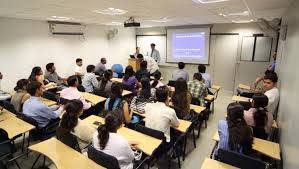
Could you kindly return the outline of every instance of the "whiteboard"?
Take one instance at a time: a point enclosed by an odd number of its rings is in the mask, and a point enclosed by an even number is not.
[[[140,53],[144,55],[145,56],[150,56],[151,52],[151,49],[150,44],[153,43],[157,46],[155,48],[159,51],[160,55],[160,61],[159,65],[165,65],[166,63],[166,35],[137,35],[136,38],[136,43],[137,47],[140,47]]]

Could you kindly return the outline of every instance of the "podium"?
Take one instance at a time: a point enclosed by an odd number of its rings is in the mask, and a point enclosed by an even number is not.
[[[140,69],[140,60],[138,59],[129,58],[128,61],[128,65],[132,66],[134,71],[136,72],[137,71]]]

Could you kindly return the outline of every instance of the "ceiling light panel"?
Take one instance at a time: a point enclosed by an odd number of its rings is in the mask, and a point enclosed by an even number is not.
[[[93,10],[93,12],[102,14],[107,15],[122,15],[128,12],[128,11],[122,9],[114,8],[111,7],[106,9],[100,10]]]
[[[212,3],[216,3],[228,1],[230,0],[191,0],[196,3],[207,4]]]

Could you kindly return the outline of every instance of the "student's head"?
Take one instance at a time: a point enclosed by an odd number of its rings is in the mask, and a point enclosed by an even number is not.
[[[194,80],[202,81],[203,79],[201,74],[199,73],[194,73],[193,77],[193,81]]]
[[[184,78],[180,78],[176,80],[175,83],[175,93],[182,93],[180,92],[185,93],[189,90],[188,89],[186,80],[182,79]]]
[[[266,108],[268,104],[268,97],[262,93],[257,93],[253,95],[252,100],[252,106],[257,110],[254,113],[253,118],[254,116],[255,127],[261,128],[263,129],[267,123],[268,118],[267,115],[267,110]]]
[[[182,79],[184,78],[180,78],[176,80],[175,85],[175,91],[172,97],[172,101],[174,106],[178,108],[183,109],[187,106],[188,102],[187,93],[188,93],[188,89],[186,80]],[[187,112],[181,112],[185,114]]]
[[[114,101],[115,103],[116,99],[120,98],[121,99],[122,97],[123,87],[122,83],[117,82],[113,82],[111,85],[111,93],[109,98],[110,100],[108,105],[108,109],[111,110],[113,109]]]
[[[125,74],[124,79],[127,80],[130,78],[128,77],[132,77],[135,73],[132,66],[128,65],[130,66],[127,66],[125,70]]]
[[[0,71],[0,79],[4,78],[3,77],[3,75]]]
[[[252,98],[252,107],[255,108],[263,108],[267,107],[269,99],[268,98],[265,94],[261,93],[255,93]]]
[[[185,67],[185,63],[183,62],[179,62],[178,65],[179,70],[180,69],[184,69]]]
[[[141,79],[141,85],[142,87],[140,93],[140,97],[147,99],[149,99],[151,95],[151,92],[150,79],[146,77],[142,78]]]
[[[161,80],[161,76],[162,76],[160,71],[156,71],[154,74],[154,81],[151,86],[153,88],[154,88],[158,85],[160,78]]]
[[[157,46],[153,43],[151,43],[150,47],[151,45],[151,49],[155,49],[155,46]]]
[[[38,76],[43,75],[43,71],[42,71],[41,67],[37,67],[39,66],[33,68],[31,73],[29,77],[29,81],[36,81],[36,76]]]
[[[156,89],[156,98],[158,102],[164,102],[164,103],[168,101],[168,93],[169,91],[167,87],[165,86],[161,86],[163,87],[158,87],[160,88]]]
[[[105,124],[100,125],[97,130],[98,132],[98,136],[99,144],[101,149],[104,149],[109,140],[109,133],[116,133],[119,128],[121,127],[122,123],[120,117],[116,114],[121,114],[117,112],[108,112],[108,114],[105,118]],[[117,111],[121,111],[119,110],[114,110]]]
[[[17,81],[17,84],[15,88],[14,89],[15,91],[22,90],[26,90],[27,85],[29,84],[29,80],[25,79],[21,79]]]
[[[107,62],[106,58],[101,58],[101,60],[100,60],[102,64],[106,64]]]
[[[136,53],[139,54],[140,52],[140,47],[136,47]]]
[[[44,91],[42,84],[40,82],[36,81],[34,81],[30,82],[27,86],[27,88],[26,88],[28,93],[32,96],[34,96],[39,97],[43,95],[43,89]]]
[[[269,73],[265,75],[263,79],[263,84],[264,88],[266,91],[270,90],[275,87],[278,80],[277,74],[275,73]]]
[[[147,61],[142,61],[140,64],[140,68],[143,69],[147,69]]]
[[[137,59],[142,60],[144,59],[144,56],[142,54],[138,54],[137,57]]]
[[[95,70],[95,66],[93,65],[88,65],[86,69],[87,73],[93,73]]]
[[[83,60],[81,58],[77,58],[76,60],[76,64],[81,67],[83,64]]]
[[[270,73],[276,73],[272,70],[267,69],[264,73],[264,75],[266,75]]]
[[[79,82],[78,77],[77,75],[74,75],[67,78],[67,83],[69,87],[78,87],[79,86]]]
[[[49,72],[54,73],[56,69],[54,65],[54,63],[48,63],[46,66],[46,70]]]
[[[110,81],[112,79],[113,73],[110,69],[108,70],[106,70],[103,75],[103,77],[101,81],[101,83],[99,87],[99,91],[104,91],[106,86],[109,80]]]
[[[253,138],[252,137],[252,132],[250,128],[247,125],[244,119],[244,113],[243,115],[244,110],[243,106],[238,103],[232,103],[228,105],[227,110],[227,120],[229,135],[229,146],[230,150],[234,151],[239,150],[239,146],[241,146],[244,154],[248,154],[252,147]]]
[[[206,68],[205,65],[201,64],[199,64],[198,67],[198,72],[201,73],[205,73],[206,72]]]
[[[78,123],[78,119],[79,117],[83,112],[83,105],[82,101],[78,100],[71,100],[64,106],[65,112],[62,117],[60,124],[60,127],[64,129],[68,132],[70,132],[76,127]]]
[[[106,70],[103,75],[105,79],[109,80],[112,79],[113,74],[112,70],[108,69],[110,70]]]

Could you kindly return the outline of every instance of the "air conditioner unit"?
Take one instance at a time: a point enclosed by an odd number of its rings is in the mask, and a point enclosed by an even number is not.
[[[66,22],[52,21],[48,21],[49,25],[49,27],[51,34],[56,35],[83,35],[84,33],[85,26],[79,23]]]

